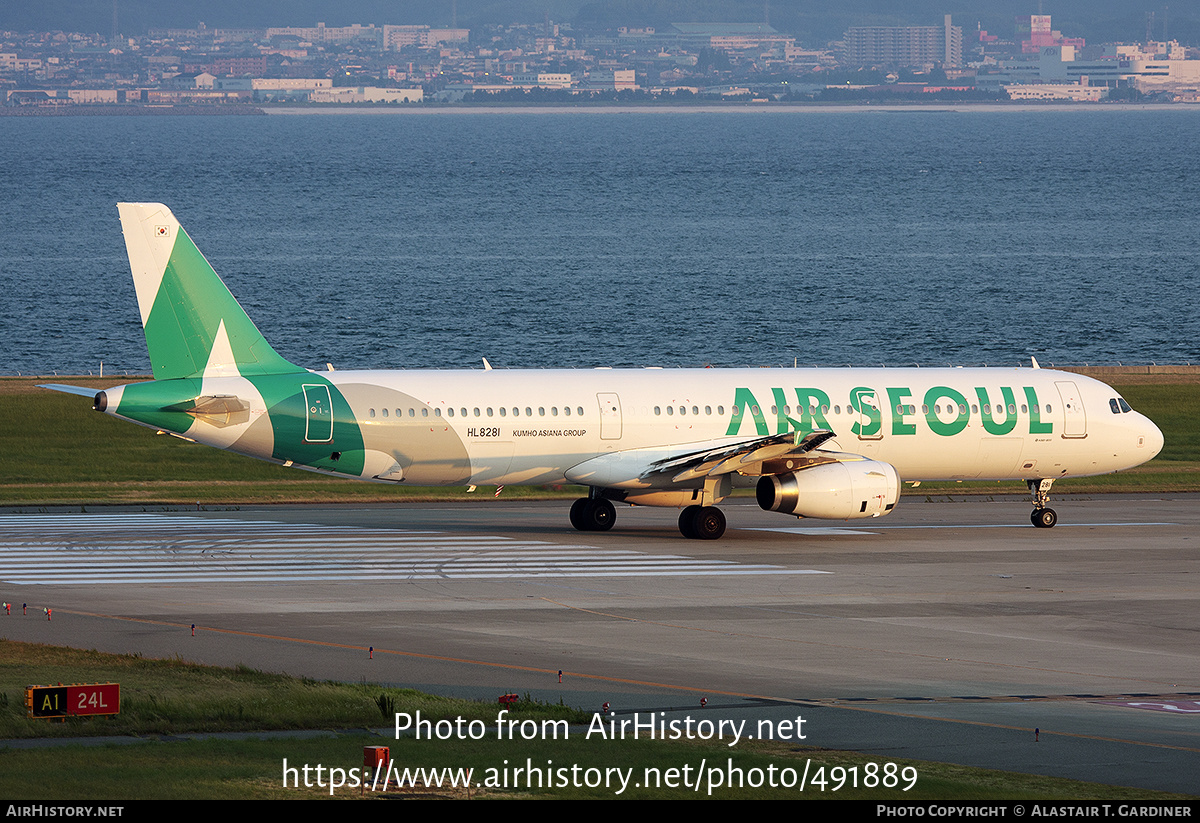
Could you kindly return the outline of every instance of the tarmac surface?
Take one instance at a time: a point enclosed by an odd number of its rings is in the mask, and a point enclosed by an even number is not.
[[[118,509],[0,513],[0,599],[16,603],[12,616],[0,615],[0,635],[11,639],[258,668],[323,679],[378,682],[491,700],[508,691],[597,710],[606,701],[619,713],[667,712],[661,718],[785,720],[803,716],[804,744],[1200,795],[1200,498],[1194,495],[1055,498],[1058,527],[1034,529],[1024,497],[930,499],[912,489],[886,518],[843,522],[803,521],[759,510],[751,500],[725,501],[730,530],[717,542],[681,538],[672,510],[621,507],[611,533],[579,533],[567,525],[567,501],[322,508],[270,507],[232,511],[153,511]]]

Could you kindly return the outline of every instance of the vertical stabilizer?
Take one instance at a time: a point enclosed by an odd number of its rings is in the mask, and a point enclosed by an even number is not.
[[[225,376],[293,373],[306,371],[282,358],[266,341],[167,207],[152,203],[120,203],[118,208],[155,380],[201,376]]]

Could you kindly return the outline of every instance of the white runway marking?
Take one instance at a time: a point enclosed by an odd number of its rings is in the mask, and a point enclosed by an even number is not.
[[[878,536],[880,532],[902,530],[972,529],[1019,528],[1034,528],[1031,524],[1018,522],[1009,524],[972,524],[889,525],[873,526],[868,530],[839,527],[759,527],[746,530],[805,535],[822,536],[873,535]],[[1144,522],[1128,523],[1065,523],[1059,522],[1055,528],[1106,527],[1124,527],[1169,526],[1178,525],[1173,523]]]
[[[139,584],[390,581],[533,578],[819,574],[827,572],[675,555],[653,555],[632,550],[428,531],[326,526],[150,514],[84,514],[76,515],[0,515],[0,580],[15,584]]]

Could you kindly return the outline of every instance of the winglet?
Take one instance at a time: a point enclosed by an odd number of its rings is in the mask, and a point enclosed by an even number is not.
[[[295,373],[305,371],[284,359],[269,345],[166,206],[155,203],[119,203],[118,208],[155,380],[206,375],[230,376],[256,374]]]

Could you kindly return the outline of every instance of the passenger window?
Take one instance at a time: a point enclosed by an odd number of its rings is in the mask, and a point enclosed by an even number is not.
[[[668,416],[673,416],[674,414],[674,407],[670,406],[667,407],[667,412]]]
[[[558,411],[557,407],[551,407],[551,414],[552,416],[556,416],[558,415]]]
[[[520,409],[517,407],[513,407],[512,412],[514,417],[516,417],[520,415]]]
[[[501,417],[505,417],[507,413],[507,411],[505,407],[500,407],[499,409],[499,413]]]
[[[449,417],[454,417],[454,409],[455,408],[452,407],[448,408],[447,413]]]
[[[538,412],[539,416],[544,417],[546,413],[544,407],[539,407]]]
[[[369,417],[373,419],[376,415],[375,409],[371,408],[370,410],[369,408]]]
[[[1015,404],[1009,404],[1008,409],[1009,416],[1010,415],[1015,415],[1016,411],[1016,409]]]
[[[468,416],[468,410],[465,408],[461,408],[460,413],[461,411],[461,416],[465,418],[466,417]],[[476,413],[476,416],[478,416],[478,413]]]
[[[655,405],[654,409],[654,413],[657,417],[661,415],[661,407]]]
[[[386,407],[381,410],[383,418],[387,418],[389,415],[389,411]]]
[[[582,416],[584,413],[583,407],[577,407],[577,412],[579,416]]]
[[[571,411],[570,407],[564,407],[564,415],[566,416],[570,416],[571,412]]]
[[[699,414],[699,410],[697,406],[693,406],[692,409],[692,413],[693,415],[697,415]]]
[[[707,415],[711,415],[712,413],[712,407],[710,406],[705,406],[705,414]]]
[[[422,417],[423,417],[427,418],[429,415],[429,411],[428,407],[426,407],[421,409]]]
[[[474,416],[476,417],[480,417],[481,415],[481,411],[479,407],[475,407],[473,411],[474,411]]]
[[[491,407],[487,407],[486,412],[486,414],[489,418],[493,416],[493,408]]]
[[[442,416],[440,408],[435,408],[434,411],[434,415],[439,418]]]

